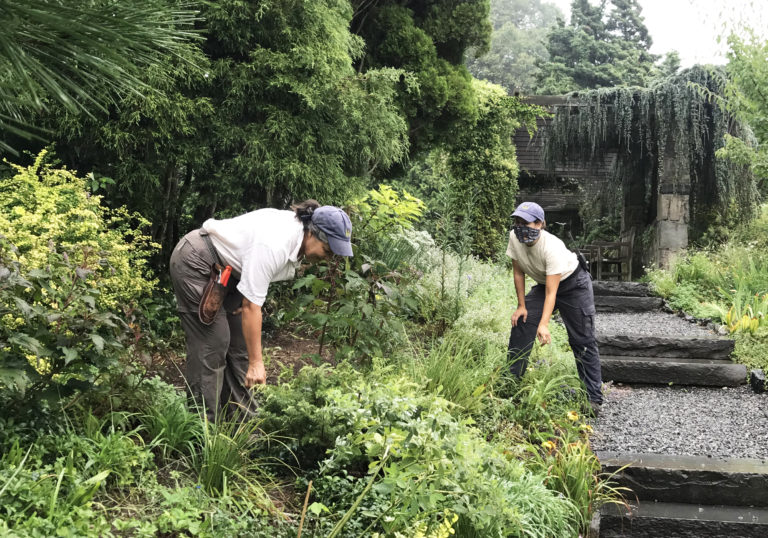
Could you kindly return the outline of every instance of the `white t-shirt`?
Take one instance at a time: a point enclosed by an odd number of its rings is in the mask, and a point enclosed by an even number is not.
[[[521,243],[511,230],[506,255],[516,261],[522,271],[539,284],[545,284],[547,275],[561,274],[561,281],[572,274],[578,268],[578,261],[576,254],[567,249],[563,241],[543,229],[538,239],[534,245],[530,246]]]
[[[295,271],[299,264],[298,257],[304,234],[303,225],[297,220],[293,211],[267,208],[250,212],[234,218],[221,220],[211,219],[204,222],[202,228],[208,232],[214,246],[223,262],[232,266],[233,272],[239,275],[240,280],[237,289],[246,299],[260,306],[265,302],[269,283],[295,278]]]

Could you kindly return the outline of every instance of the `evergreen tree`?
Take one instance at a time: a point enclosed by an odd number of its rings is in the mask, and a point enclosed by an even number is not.
[[[547,44],[550,60],[541,65],[538,93],[562,93],[572,90],[619,86],[644,86],[655,73],[654,63],[657,58],[649,52],[652,42],[644,23],[637,0],[610,0],[611,10],[606,10],[606,0],[595,6],[587,0],[573,0],[571,22],[567,25],[561,20],[549,34]]]
[[[659,65],[659,77],[666,77],[675,75],[679,72],[681,65],[680,57],[678,52],[673,50],[666,54],[663,60]]]
[[[365,52],[356,63],[358,72],[364,73],[371,69],[388,68],[402,69],[405,73],[399,89],[399,103],[408,121],[412,152],[427,150],[446,136],[452,136],[452,127],[457,123],[477,116],[472,77],[464,64],[465,53],[472,45],[481,51],[487,51],[490,43],[491,27],[488,18],[490,0],[383,0],[375,2],[368,0],[353,0],[354,15],[350,28],[365,41]]]
[[[546,39],[548,30],[562,15],[557,7],[541,0],[491,0],[491,20],[493,27],[490,50],[487,54],[479,56],[473,49],[468,56],[467,65],[470,71],[476,78],[490,81],[505,87],[511,95],[517,92],[531,93],[536,85],[536,78],[540,70],[539,65],[550,57],[546,48]]]

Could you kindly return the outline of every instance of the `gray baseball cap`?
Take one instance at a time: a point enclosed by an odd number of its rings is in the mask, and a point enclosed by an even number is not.
[[[527,222],[544,221],[545,217],[544,211],[541,206],[533,202],[522,202],[516,209],[512,216],[515,217],[519,217]]]
[[[352,227],[349,216],[340,208],[333,206],[322,206],[314,210],[311,219],[316,226],[327,235],[329,245],[334,254],[342,256],[352,256],[353,253],[350,240]]]

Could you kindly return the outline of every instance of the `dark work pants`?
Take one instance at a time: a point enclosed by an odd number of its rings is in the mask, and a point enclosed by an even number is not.
[[[595,308],[591,278],[587,272],[578,267],[577,271],[559,284],[556,298],[555,309],[559,311],[567,331],[570,345],[574,353],[579,377],[586,387],[590,402],[601,404],[603,400],[601,387],[602,383],[599,353],[594,334],[594,324]],[[521,317],[511,331],[508,349],[508,357],[511,363],[510,371],[520,378],[525,372],[541,318],[545,296],[545,285],[537,284],[532,287],[524,300],[527,311],[527,321],[523,322]]]
[[[241,306],[242,297],[236,290],[235,281],[230,284],[230,292],[211,325],[203,325],[198,318],[198,306],[205,286],[208,280],[213,261],[212,256],[197,229],[184,236],[173,251],[170,262],[170,272],[177,301],[179,314],[185,334],[187,354],[185,374],[189,392],[196,403],[204,407],[209,420],[215,420],[217,413],[228,405],[227,411],[229,415],[251,416],[255,411],[256,405],[251,391],[243,385],[248,366],[248,354],[242,327],[242,314],[233,312]]]

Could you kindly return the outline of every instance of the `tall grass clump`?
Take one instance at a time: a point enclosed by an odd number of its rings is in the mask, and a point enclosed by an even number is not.
[[[200,416],[204,423],[198,438],[197,450],[190,457],[190,466],[198,478],[198,482],[207,493],[214,496],[225,494],[235,480],[245,481],[263,491],[259,483],[249,478],[249,476],[267,478],[260,466],[261,462],[250,457],[256,446],[261,432],[258,422],[254,421],[227,420],[221,418],[214,422],[209,422],[205,416]]]
[[[531,446],[529,450],[534,455],[529,461],[530,468],[546,475],[545,486],[563,495],[573,502],[579,522],[581,533],[586,534],[593,516],[600,507],[606,504],[626,504],[624,496],[631,492],[626,488],[618,486],[614,479],[614,475],[600,472],[601,467],[600,463],[585,441],[581,440],[575,442],[565,443],[558,447],[555,443],[550,443],[543,448]]]
[[[650,270],[648,277],[657,293],[666,298],[671,306],[696,317],[712,319],[723,325],[737,339],[735,355],[738,361],[753,367],[768,367],[768,357],[765,352],[768,347],[768,260],[768,204],[764,204],[758,218],[729,232],[724,243],[699,250],[694,250],[674,260],[668,270]]]
[[[429,351],[406,362],[405,366],[410,378],[417,380],[424,380],[427,389],[458,405],[464,412],[473,413],[481,407],[483,398],[501,374],[506,361],[506,352],[489,342],[476,339],[461,333],[456,332],[447,335],[439,341],[434,342]]]
[[[203,423],[199,415],[187,409],[186,398],[172,389],[167,396],[151,402],[139,417],[144,429],[150,440],[150,445],[158,450],[162,461],[168,461],[175,457],[182,457],[191,455],[194,450],[195,441],[203,437]]]

